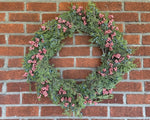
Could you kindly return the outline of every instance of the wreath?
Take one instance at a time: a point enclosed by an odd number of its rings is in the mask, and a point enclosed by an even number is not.
[[[58,17],[51,21],[46,22],[42,24],[40,30],[37,31],[31,41],[28,42],[31,44],[29,53],[24,57],[24,61],[23,65],[25,70],[24,78],[25,76],[29,82],[36,82],[38,97],[40,100],[41,96],[48,97],[54,102],[52,103],[58,104],[62,107],[67,115],[72,115],[73,112],[77,116],[83,115],[81,111],[86,105],[91,104],[96,104],[104,99],[108,99],[112,98],[112,91],[116,84],[121,80],[123,75],[136,66],[133,63],[133,59],[130,58],[130,54],[132,54],[133,50],[127,47],[127,43],[124,39],[117,26],[115,26],[114,19],[113,15],[102,14],[96,7],[94,3],[89,3],[85,11],[82,6],[72,5],[69,11],[62,14]],[[87,33],[91,38],[91,45],[97,46],[102,49],[103,55],[101,56],[101,60],[102,64],[96,68],[97,69],[87,76],[85,81],[82,81],[79,85],[75,80],[71,79],[61,79],[59,71],[50,64],[49,61],[56,53],[60,51],[63,45],[62,40],[69,36],[72,37],[75,32],[83,33]]]

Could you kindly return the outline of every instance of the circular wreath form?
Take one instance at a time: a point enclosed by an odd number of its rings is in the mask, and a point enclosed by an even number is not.
[[[112,90],[118,82],[122,79],[122,75],[123,75],[134,67],[133,61],[129,56],[133,51],[127,47],[127,42],[124,40],[122,35],[119,31],[118,27],[116,27],[114,22],[113,15],[104,15],[97,9],[93,3],[89,3],[89,4],[86,10],[83,10],[83,7],[73,5],[69,11],[60,15],[53,20],[42,24],[39,31],[35,32],[35,35],[29,43],[31,44],[30,50],[28,54],[24,58],[24,65],[25,71],[24,77],[27,77],[28,82],[36,82],[38,98],[41,98],[41,96],[48,97],[53,101],[53,103],[61,105],[61,107],[65,109],[65,113],[68,115],[72,115],[73,112],[75,116],[81,115],[81,110],[88,104],[96,104],[104,99],[112,98]],[[60,73],[53,66],[49,64],[49,59],[51,59],[63,46],[61,41],[67,37],[72,37],[75,32],[83,33],[87,33],[91,37],[90,41],[99,47],[103,51],[103,55],[101,57],[102,66],[97,67],[95,71],[88,75],[85,81],[83,81],[78,85],[75,80],[69,79],[60,79]]]

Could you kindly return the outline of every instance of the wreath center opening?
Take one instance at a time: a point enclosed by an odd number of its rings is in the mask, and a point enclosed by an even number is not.
[[[102,50],[100,49],[95,45],[91,46],[91,42],[89,41],[91,38],[88,34],[84,34],[76,33],[71,38],[67,37],[66,39],[62,40],[62,42],[64,45],[60,51],[51,59],[50,59],[49,63],[52,65],[53,64],[55,68],[59,70],[61,79],[68,79],[83,80],[94,70],[99,66],[101,65],[101,60]]]

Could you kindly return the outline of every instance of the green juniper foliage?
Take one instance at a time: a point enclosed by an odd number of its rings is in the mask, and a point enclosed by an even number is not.
[[[119,81],[122,80],[122,76],[136,66],[133,63],[133,59],[130,59],[130,55],[133,50],[127,47],[127,42],[124,40],[122,35],[119,31],[113,20],[113,15],[104,15],[97,9],[93,3],[90,3],[85,11],[80,5],[79,7],[74,5],[71,7],[70,11],[62,14],[54,20],[43,23],[40,29],[35,34],[35,35],[30,42],[31,45],[29,53],[24,57],[24,61],[23,65],[26,72],[23,76],[27,77],[28,82],[33,82],[33,81],[37,83],[37,93],[40,99],[41,96],[48,97],[53,101],[53,103],[61,105],[67,115],[72,115],[73,112],[75,116],[82,116],[81,111],[86,105],[91,104],[99,102],[103,100],[112,98],[112,90]],[[96,44],[103,52],[101,59],[102,65],[96,68],[97,69],[87,76],[86,80],[79,84],[76,83],[75,80],[69,79],[60,79],[60,73],[54,67],[54,66],[49,64],[49,60],[61,49],[63,45],[61,41],[67,37],[72,37],[75,32],[86,33],[93,38],[90,39],[91,45]]]

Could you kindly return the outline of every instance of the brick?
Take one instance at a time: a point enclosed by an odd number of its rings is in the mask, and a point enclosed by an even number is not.
[[[137,58],[138,59],[135,59],[133,63],[136,64],[137,69],[138,68],[141,68],[141,60]]]
[[[123,24],[116,24],[116,25],[119,29],[120,32],[123,32]]]
[[[113,119],[91,119],[94,120],[115,120]],[[114,119],[117,120],[125,120],[123,119]]]
[[[0,106],[0,116],[2,116],[2,110]]]
[[[149,56],[150,54],[150,47],[132,47],[135,51],[136,52],[132,55],[137,56]]]
[[[19,92],[30,91],[30,86],[31,88],[31,90],[34,91],[36,90],[35,85],[35,83],[31,83],[31,87],[29,83],[23,82],[14,82],[12,83],[7,83],[7,92]]]
[[[87,106],[86,108],[82,110],[83,116],[107,116],[107,107],[101,106]]]
[[[150,104],[150,100],[149,102],[150,98],[150,94],[143,94],[145,95],[141,94],[128,94],[127,97],[127,104]],[[140,98],[140,99],[139,100],[139,98]]]
[[[0,92],[2,92],[3,83],[0,83]]]
[[[40,25],[36,24],[27,24],[27,33],[33,33],[39,30],[40,29]]]
[[[55,120],[53,119],[27,119],[30,120]],[[26,119],[21,119],[24,120]],[[57,118],[57,120],[58,120],[58,119]]]
[[[111,107],[110,112],[111,117],[142,117],[143,115],[142,111],[142,107]]]
[[[72,3],[66,2],[63,2],[59,3],[59,11],[66,11],[70,10],[71,4]],[[86,2],[72,2],[73,5],[83,6],[84,10],[87,6],[89,4]]]
[[[142,84],[139,82],[120,82],[116,85],[116,89],[115,87],[114,91],[134,91],[132,92],[138,91],[142,91]]]
[[[7,107],[6,110],[6,116],[38,116],[39,108],[40,107],[34,106],[26,106],[28,107],[24,106],[20,106],[18,107]]]
[[[133,80],[143,80],[141,79],[146,80],[150,79],[150,73],[149,75],[150,70],[143,70],[139,71],[137,70],[133,70],[135,71],[131,71],[130,74],[130,79]]]
[[[88,47],[64,47],[60,50],[59,55],[62,56],[89,56],[90,54],[90,48]]]
[[[21,58],[17,58],[15,59],[8,59],[8,67],[22,67],[22,65],[23,59]]]
[[[99,10],[108,11],[106,10],[119,11],[121,10],[121,2],[95,2],[97,8],[99,8]],[[69,10],[69,8],[71,5],[71,3],[65,2],[61,2],[59,5],[59,10],[61,11],[65,11]],[[85,9],[87,7],[88,3],[86,2],[73,2],[74,5],[83,6]]]
[[[118,21],[121,22],[119,21],[124,22],[133,22],[138,21],[138,13],[109,13],[114,16],[114,20],[117,21]]]
[[[122,6],[121,2],[95,2],[97,8],[101,11],[121,11],[122,10]]]
[[[149,68],[150,66],[150,58],[144,58],[143,61],[143,65],[145,68]]]
[[[5,13],[0,13],[0,21],[5,21]]]
[[[23,11],[24,9],[24,3],[22,2],[0,2],[0,11]]]
[[[22,35],[10,35],[8,41],[9,44],[24,45],[29,45],[29,41],[31,40],[33,36],[29,35],[24,35],[26,36]]]
[[[74,65],[74,58],[53,58],[50,60],[50,64],[54,64],[55,67],[73,67]]]
[[[29,51],[29,47],[26,47],[26,54],[28,54],[30,50]]]
[[[28,22],[39,22],[40,21],[40,17],[38,13],[9,13],[9,21],[15,21]]]
[[[98,47],[93,47],[92,51],[92,55],[95,56],[101,56],[102,54],[102,50]]]
[[[125,6],[124,4],[125,8],[123,8],[127,11],[150,11],[150,3],[148,2],[125,2]]]
[[[81,35],[83,36],[75,36],[75,44],[78,45],[89,45],[90,44],[89,40],[92,38],[89,36]]]
[[[130,33],[149,33],[150,31],[150,24],[126,24],[125,27],[126,31],[125,29],[125,32]]]
[[[145,82],[145,91],[150,91],[150,82]]]
[[[20,120],[18,119],[1,119],[4,120]]]
[[[19,104],[20,102],[20,95],[2,95],[1,93],[0,98],[0,104]]]
[[[37,98],[37,94],[23,94],[22,99],[22,104],[51,104],[52,102],[49,97],[41,97],[40,102]]]
[[[74,119],[69,118],[71,119],[67,118],[69,119],[65,118],[67,119],[61,118],[63,119],[56,119],[59,120],[89,120],[87,119],[75,119],[73,118]]]
[[[13,79],[17,80],[24,79],[23,77],[24,71],[25,70],[13,70],[9,71],[0,71],[0,80],[13,80]]]
[[[124,80],[127,79],[127,73],[125,73],[122,77]]]
[[[144,22],[149,22],[150,20],[150,13],[141,13],[141,21]]]
[[[0,55],[3,56],[23,56],[24,54],[24,48],[22,47],[0,47]]]
[[[52,21],[50,20],[55,19],[55,17],[57,17],[61,14],[42,14],[42,20],[45,21]]]
[[[146,120],[144,119],[126,119],[129,120]]]
[[[0,35],[0,44],[6,44],[5,37],[4,35]]]
[[[142,36],[142,44],[145,45],[150,45],[150,35],[144,35],[146,36]]]
[[[0,59],[0,67],[3,67],[4,65],[4,59]]]
[[[63,44],[68,45],[72,45],[73,43],[73,37],[69,38],[71,37],[68,37],[62,40],[62,42]]]
[[[101,65],[101,60],[98,58],[76,58],[76,67],[97,67]]]
[[[63,73],[63,78],[66,79],[84,79],[93,71],[89,70],[64,70]]]
[[[123,37],[126,41],[127,39],[128,44],[140,44],[140,35],[124,35]]]
[[[0,24],[0,32],[3,33],[23,33],[24,31],[24,29],[23,24]]]
[[[57,106],[43,106],[45,107],[41,107],[41,116],[65,116],[62,114],[64,111],[61,107]]]
[[[101,102],[99,103],[104,103],[109,104],[107,103],[116,104],[123,104],[123,94],[112,94],[114,95],[113,99],[105,99]]]
[[[146,112],[146,116],[149,117],[150,117],[150,114],[149,110],[150,112],[150,107],[146,107],[145,110]]]
[[[38,2],[40,3],[36,2],[31,2],[27,3],[27,11],[56,11],[56,3],[48,3],[50,2],[46,3],[42,3]]]

